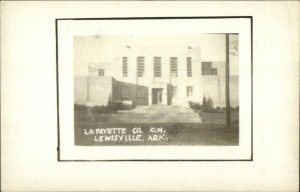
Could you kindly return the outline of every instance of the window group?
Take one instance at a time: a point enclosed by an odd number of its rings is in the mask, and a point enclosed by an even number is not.
[[[154,77],[162,77],[162,58],[160,57],[154,57],[153,60],[153,73]],[[141,56],[140,56],[136,58],[137,70],[137,77],[143,77],[145,73],[145,57]],[[170,65],[170,76],[173,77],[178,77],[178,58],[176,57],[170,57],[169,63]],[[122,71],[123,77],[128,77],[128,57],[123,57],[122,60]],[[192,57],[187,57],[186,60],[187,77],[192,77]]]

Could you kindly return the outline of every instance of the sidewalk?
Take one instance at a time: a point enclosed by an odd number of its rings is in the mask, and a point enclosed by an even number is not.
[[[187,122],[200,123],[202,122],[200,116],[192,110],[190,108],[186,108],[181,106],[175,106],[157,105],[153,105],[151,106],[138,106],[135,108],[131,110],[120,110],[119,109],[118,114],[111,114],[111,118],[106,122],[130,123],[138,123],[136,122],[142,123],[165,122]]]

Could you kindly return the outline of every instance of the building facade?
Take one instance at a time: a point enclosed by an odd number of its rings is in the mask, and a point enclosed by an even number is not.
[[[105,105],[110,101],[119,101],[131,103],[135,105],[178,105],[187,106],[189,101],[197,102],[201,103],[204,96],[213,98],[215,106],[225,106],[225,62],[201,61],[201,51],[200,47],[163,47],[158,49],[154,47],[135,47],[125,46],[123,47],[114,47],[111,59],[106,62],[88,62],[86,65],[88,72],[87,76],[74,76],[75,103],[82,104],[91,103],[94,105]],[[238,76],[231,76],[231,94],[234,101],[232,102],[233,106],[238,106]]]

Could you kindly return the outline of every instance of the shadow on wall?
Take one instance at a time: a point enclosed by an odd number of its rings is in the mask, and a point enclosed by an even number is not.
[[[119,81],[115,80],[113,83],[113,87],[112,100],[115,101],[132,101],[134,105],[147,105],[152,104],[151,100],[149,100],[149,95],[152,96],[152,93],[148,91],[152,91],[149,87],[140,85],[136,85],[136,84]],[[168,105],[172,105],[172,99],[174,96],[174,88],[175,87],[168,83],[167,88],[167,95],[168,95],[167,99],[168,99],[167,103]]]
[[[112,96],[113,101],[133,101],[131,102],[135,105],[148,105],[148,97],[149,89],[147,86],[143,86],[125,82],[115,80],[113,83],[113,87]]]
[[[107,106],[108,100],[114,101],[127,101],[134,105],[150,105],[153,103],[152,98],[153,91],[150,87],[116,80],[112,77],[74,77],[74,89],[75,103],[80,104],[84,104],[84,105],[88,103],[88,101],[95,105],[101,106],[106,104]],[[167,93],[168,97],[167,98],[168,104],[171,105],[173,96],[174,95],[173,90],[173,86],[167,84]]]

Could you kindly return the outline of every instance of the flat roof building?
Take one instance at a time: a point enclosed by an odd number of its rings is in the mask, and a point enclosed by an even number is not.
[[[189,45],[172,47],[171,46],[161,47],[135,47],[128,45],[123,46],[110,47],[110,53],[105,60],[96,60],[90,61],[86,59],[82,69],[86,70],[86,75],[74,75],[75,103],[80,104],[92,103],[94,105],[105,105],[110,101],[114,101],[131,102],[135,105],[181,105],[185,106],[191,101],[201,103],[204,96],[212,98],[215,106],[225,106],[225,62],[215,61],[208,61],[202,59],[201,47],[194,47]],[[231,76],[232,106],[238,106],[238,76]],[[80,54],[79,52],[74,54]]]

